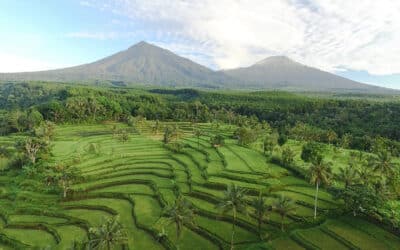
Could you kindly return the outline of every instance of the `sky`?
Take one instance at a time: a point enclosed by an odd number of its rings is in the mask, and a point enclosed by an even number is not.
[[[91,62],[125,49],[140,41],[146,41],[165,48],[215,70],[249,66],[269,56],[284,55],[298,62],[343,76],[361,82],[387,87],[400,89],[400,0],[269,0],[150,0],[32,0],[28,1],[0,0],[0,72],[14,72],[44,70],[77,65]]]

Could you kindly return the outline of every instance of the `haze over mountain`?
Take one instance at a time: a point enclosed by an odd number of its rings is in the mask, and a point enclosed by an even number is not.
[[[249,67],[228,70],[214,71],[190,60],[179,56],[167,50],[145,42],[141,42],[128,49],[92,63],[63,69],[34,72],[12,73],[0,74],[0,80],[34,80],[68,82],[82,82],[93,83],[97,81],[107,81],[117,85],[123,85],[148,84],[166,87],[198,87],[244,89],[273,89],[297,91],[359,92],[378,93],[388,93],[393,90],[360,83],[298,63],[286,57],[280,56],[269,57]]]
[[[245,82],[249,85],[258,88],[264,88],[298,91],[331,91],[344,92],[385,91],[386,89],[353,81],[327,72],[298,63],[285,56],[272,56],[260,61],[249,67],[240,68],[222,71],[227,75],[241,82]]]

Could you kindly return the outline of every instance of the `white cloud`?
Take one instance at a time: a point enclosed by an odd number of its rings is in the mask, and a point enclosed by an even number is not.
[[[21,72],[22,69],[25,72],[45,70],[61,68],[67,66],[67,65],[56,64],[49,62],[38,60],[28,58],[6,53],[1,53],[0,51],[0,72],[3,73]]]
[[[108,11],[130,18],[134,22],[142,22],[150,32],[154,33],[157,39],[168,44],[178,44],[182,48],[190,48],[202,43],[204,54],[198,58],[210,58],[209,65],[216,65],[221,68],[228,68],[248,65],[267,56],[274,55],[286,55],[303,63],[331,71],[341,68],[357,70],[366,70],[373,74],[400,73],[400,1],[390,0],[366,0],[360,1],[338,0],[285,0],[277,1],[253,0],[249,1],[241,0],[204,0],[200,1],[180,0],[171,1],[157,0],[105,0],[100,3],[96,1],[86,1],[89,6],[96,6],[103,11]],[[164,41],[162,37],[168,37],[168,42]]]

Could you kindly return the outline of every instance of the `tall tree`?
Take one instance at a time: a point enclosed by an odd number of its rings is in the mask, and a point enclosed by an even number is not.
[[[159,120],[156,120],[153,125],[152,128],[152,132],[157,135],[159,131],[161,126]]]
[[[172,128],[172,137],[176,138],[175,139],[176,142],[182,135],[183,134],[179,127],[177,123],[176,122]]]
[[[247,146],[253,143],[257,140],[258,134],[258,130],[253,128],[249,128],[241,127],[235,131],[235,136],[237,137],[239,146],[240,145]]]
[[[72,184],[82,178],[82,176],[80,170],[75,167],[68,165],[60,163],[61,164],[56,165],[54,169],[53,177],[52,178],[56,180],[59,186],[62,188],[63,192],[63,198],[67,198],[67,194]]]
[[[370,161],[371,166],[374,168],[374,171],[378,172],[384,176],[388,177],[394,173],[395,164],[393,163],[392,158],[389,152],[385,150],[381,150],[377,155],[377,158],[373,158]]]
[[[372,167],[367,166],[363,166],[356,170],[361,184],[367,186],[372,186],[376,183],[380,181],[378,180],[382,177],[376,173]]]
[[[350,166],[346,166],[348,167],[343,167],[339,168],[339,172],[338,177],[339,180],[344,182],[346,190],[350,185],[353,185],[358,179],[357,172],[355,168]]]
[[[353,213],[353,216],[355,216],[359,213],[371,212],[375,212],[377,208],[382,206],[384,204],[384,200],[382,196],[376,193],[372,187],[364,185],[353,185],[346,189],[341,190],[337,195],[336,193],[336,198],[343,199],[345,208]]]
[[[166,216],[170,222],[170,224],[174,223],[176,227],[176,231],[177,241],[178,243],[183,229],[183,227],[185,224],[194,226],[195,224],[194,220],[195,216],[194,210],[189,202],[185,199],[184,199],[182,195],[180,195],[176,198],[175,203],[171,205],[166,207],[164,211],[164,216]],[[179,249],[179,243],[177,248]]]
[[[203,131],[199,128],[197,127],[194,131],[194,135],[196,136],[197,140],[197,146],[199,149],[200,145],[200,138],[203,134],[204,136],[204,131]]]
[[[301,159],[306,162],[312,162],[322,157],[322,150],[319,144],[315,142],[308,142],[302,146],[302,148]]]
[[[173,135],[173,131],[171,127],[166,127],[164,131],[163,139],[163,143],[166,144],[170,143],[172,139]]]
[[[326,139],[328,143],[328,144],[332,144],[332,142],[336,141],[338,136],[337,136],[336,132],[332,130],[328,130],[326,134]]]
[[[278,135],[274,133],[273,134],[267,135],[264,140],[263,144],[263,148],[264,156],[267,153],[271,155],[272,154],[274,149],[278,143]]]
[[[282,162],[284,166],[289,166],[293,164],[294,160],[295,153],[294,152],[291,148],[287,146],[282,151]]]
[[[316,186],[315,198],[314,209],[314,219],[316,219],[317,213],[318,194],[319,190],[319,186],[322,184],[329,184],[332,176],[332,171],[331,164],[327,162],[324,162],[322,158],[319,158],[313,163],[309,170],[310,178],[310,182]]]
[[[247,212],[247,205],[245,200],[246,190],[240,187],[239,187],[235,184],[230,184],[232,185],[228,185],[227,190],[224,191],[224,195],[220,203],[216,205],[218,206],[216,207],[222,209],[223,213],[232,212],[232,220],[233,218],[232,226],[231,243],[230,241],[231,246],[230,250],[234,249],[234,244],[235,226],[237,217],[237,213],[242,213],[246,214]]]
[[[290,198],[283,195],[281,195],[277,201],[273,204],[273,209],[280,215],[281,219],[281,230],[283,233],[284,229],[284,220],[286,217],[288,215],[294,212],[295,212],[296,209],[294,201]]]
[[[40,155],[47,152],[49,148],[49,142],[40,138],[34,137],[30,137],[23,140],[17,141],[16,146],[16,148],[20,150],[30,162],[30,163],[35,164],[37,160]]]
[[[266,204],[266,201],[262,194],[261,190],[258,197],[253,199],[252,204],[255,210],[255,215],[257,219],[258,223],[258,230],[260,239],[262,239],[262,225],[264,217],[272,210],[272,206]]]
[[[90,249],[96,249],[100,250],[104,249],[108,250],[115,249],[115,247],[123,244],[127,241],[127,237],[122,225],[119,221],[118,217],[113,217],[106,220],[103,224],[98,227],[89,229],[89,245]]]

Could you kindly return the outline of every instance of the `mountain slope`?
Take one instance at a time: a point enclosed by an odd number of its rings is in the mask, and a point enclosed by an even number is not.
[[[373,86],[356,82],[321,70],[303,65],[283,56],[273,56],[265,59],[249,67],[220,71],[241,82],[247,82],[248,85],[256,88],[269,89],[275,89],[297,91],[324,91],[347,92],[387,92],[388,89]]]
[[[47,81],[96,83],[98,81],[106,81],[118,86],[141,84],[150,84],[165,87],[196,87],[242,89],[274,89],[294,91],[337,92],[347,93],[351,92],[364,93],[391,93],[393,90],[373,86],[356,82],[339,76],[297,63],[286,57],[278,56],[267,58],[249,67],[229,70],[215,71],[161,48],[145,42],[141,42],[128,49],[92,63],[63,69],[35,72],[0,74],[0,80],[22,80],[26,81],[33,80]]]
[[[145,42],[141,42],[126,50],[89,64],[63,69],[37,72],[4,74],[0,74],[0,79],[7,80],[34,80],[57,81],[81,81],[104,80],[133,83],[150,84],[165,86],[215,87],[226,81],[226,77],[222,73],[213,71],[188,59],[179,56],[169,51],[150,44]]]

